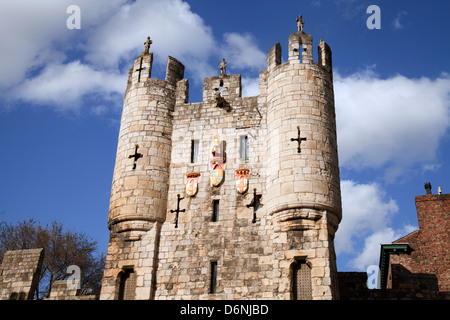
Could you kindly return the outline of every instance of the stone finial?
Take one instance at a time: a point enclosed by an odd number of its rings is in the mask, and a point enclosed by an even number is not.
[[[226,73],[226,68],[227,64],[224,58],[223,58],[221,63],[219,64],[219,68],[221,71],[220,75],[225,75]]]
[[[144,53],[149,53],[149,51],[150,47],[153,42],[150,38],[150,35],[149,37],[148,35],[147,40],[144,44],[145,45],[144,49]]]
[[[432,194],[431,192],[432,186],[431,188],[431,184],[430,182],[426,182],[425,184],[426,194],[429,195],[427,194]]]
[[[297,23],[298,31],[299,32],[303,33],[304,21],[302,18],[302,15],[299,15],[296,19]]]

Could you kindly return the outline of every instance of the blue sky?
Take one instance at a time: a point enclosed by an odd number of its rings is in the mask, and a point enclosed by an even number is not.
[[[219,74],[218,65],[224,56],[228,63],[227,74],[242,74],[244,95],[257,95],[257,79],[260,70],[264,70],[268,51],[276,42],[280,42],[286,62],[288,36],[296,31],[296,15],[303,14],[306,31],[314,36],[314,58],[317,62],[317,44],[321,38],[329,44],[333,52],[334,79],[343,205],[343,218],[336,236],[338,270],[365,270],[369,264],[378,264],[379,244],[390,242],[418,228],[414,197],[425,193],[424,182],[430,181],[436,194],[439,185],[446,194],[450,188],[447,160],[450,154],[450,43],[448,39],[450,3],[443,1],[364,1],[359,0],[271,1],[193,1],[167,0],[161,1],[89,0],[2,0],[0,4],[0,221],[15,222],[32,217],[44,224],[56,220],[72,231],[84,232],[98,242],[100,250],[106,252],[109,236],[107,222],[109,201],[123,96],[129,67],[142,50],[147,34],[153,39],[154,65],[152,77],[163,78],[167,56],[172,55],[186,65],[185,77],[190,80],[190,102],[200,102],[203,78]],[[379,6],[381,14],[381,29],[368,29],[366,22],[371,15],[365,11],[371,5]],[[69,15],[66,11],[71,4],[80,7],[81,29],[67,29]]]

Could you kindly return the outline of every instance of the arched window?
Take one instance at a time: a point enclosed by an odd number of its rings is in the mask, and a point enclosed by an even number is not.
[[[293,300],[312,300],[311,269],[309,265],[303,260],[298,260],[293,263],[292,268],[292,284]]]
[[[136,286],[136,274],[133,269],[129,268],[131,269],[126,269],[120,274],[119,293],[119,300],[134,300],[135,298]]]

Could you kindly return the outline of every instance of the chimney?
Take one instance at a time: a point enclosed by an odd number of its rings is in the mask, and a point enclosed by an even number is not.
[[[438,194],[441,195],[442,194],[442,190],[440,186],[438,188]]]
[[[431,191],[431,184],[430,182],[426,182],[425,185],[426,192],[427,196],[428,194],[432,194]]]

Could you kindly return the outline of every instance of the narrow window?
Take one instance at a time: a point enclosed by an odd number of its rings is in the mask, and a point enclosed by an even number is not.
[[[219,200],[213,200],[213,209],[212,222],[217,222],[219,218]]]
[[[293,300],[312,300],[311,270],[309,266],[307,265],[305,261],[296,261],[293,267],[292,277],[293,287]]]
[[[214,294],[216,293],[217,279],[217,263],[216,261],[212,261],[211,264],[211,270],[210,287],[210,294]]]
[[[198,161],[199,147],[199,140],[191,140],[191,163],[194,163]]]
[[[299,44],[299,48],[298,50],[299,54],[299,58],[300,62],[303,62],[303,54],[304,50],[302,44]]]
[[[244,136],[240,136],[240,158],[243,159],[248,159],[248,136],[246,135]]]
[[[133,269],[129,268],[131,269],[126,269],[121,273],[120,278],[119,296],[119,300],[134,300],[135,298],[136,284],[136,275]]]

